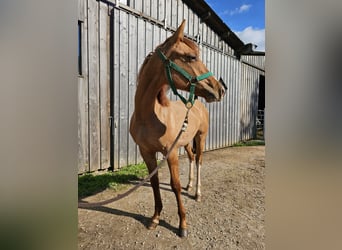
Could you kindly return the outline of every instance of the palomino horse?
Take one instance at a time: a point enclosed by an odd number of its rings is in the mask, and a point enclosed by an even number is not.
[[[160,152],[165,156],[176,138],[182,126],[182,122],[187,113],[188,126],[185,132],[181,135],[174,148],[170,153],[167,160],[171,177],[171,186],[178,204],[178,212],[180,220],[179,229],[179,235],[183,237],[187,236],[187,228],[185,216],[185,210],[181,198],[181,187],[179,177],[178,148],[184,146],[189,157],[190,163],[188,190],[193,186],[193,167],[195,158],[190,143],[194,139],[196,144],[197,185],[196,192],[196,200],[199,201],[201,196],[200,185],[200,172],[202,161],[202,154],[209,125],[208,118],[208,112],[202,103],[194,99],[194,95],[204,97],[207,102],[220,101],[225,92],[221,85],[212,75],[200,60],[198,48],[194,42],[184,37],[185,19],[175,33],[162,44],[156,48],[156,52],[152,53],[145,59],[138,76],[138,82],[135,97],[135,109],[130,121],[130,133],[137,145],[150,173],[157,167],[156,153]],[[155,211],[148,229],[154,229],[158,225],[162,208],[162,204],[159,186],[158,172],[150,179],[155,201]],[[173,91],[180,96],[182,101],[171,102],[166,95],[170,85]],[[188,101],[178,93],[177,89],[189,91],[191,96]]]

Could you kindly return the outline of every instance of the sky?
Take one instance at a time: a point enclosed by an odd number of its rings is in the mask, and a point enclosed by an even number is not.
[[[205,0],[208,4],[231,30],[245,43],[252,43],[258,46],[254,51],[265,51],[265,0]]]

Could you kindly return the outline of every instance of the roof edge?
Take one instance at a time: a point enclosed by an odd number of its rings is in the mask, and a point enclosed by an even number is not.
[[[255,45],[249,43],[245,44],[222,20],[210,6],[203,0],[181,0],[199,16],[201,21],[206,23],[209,27],[217,33],[221,39],[225,41],[229,46],[233,48],[235,54],[238,58],[242,55],[262,55],[258,52],[253,50],[255,47]]]

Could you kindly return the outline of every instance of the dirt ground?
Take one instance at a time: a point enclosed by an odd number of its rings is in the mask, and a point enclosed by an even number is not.
[[[253,146],[251,147],[231,147],[204,153],[202,172],[202,201],[197,203],[194,199],[194,190],[189,194],[185,191],[188,175],[188,161],[186,157],[180,157],[180,176],[183,189],[182,196],[186,211],[189,236],[183,239],[177,236],[179,221],[178,217],[176,200],[169,184],[170,175],[167,166],[163,166],[159,172],[163,209],[159,226],[154,230],[148,230],[146,227],[154,211],[154,204],[152,190],[149,183],[143,186],[126,198],[99,208],[89,209],[78,209],[78,249],[197,249],[254,249],[265,249],[265,146]],[[97,201],[107,199],[116,195],[109,189],[101,193],[84,199],[88,201]]]

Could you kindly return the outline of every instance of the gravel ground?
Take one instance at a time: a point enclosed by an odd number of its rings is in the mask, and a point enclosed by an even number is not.
[[[253,146],[251,147],[230,147],[204,153],[202,172],[202,201],[197,203],[194,199],[194,190],[189,194],[185,191],[188,175],[188,162],[187,157],[180,157],[180,177],[183,188],[182,197],[186,210],[189,235],[184,239],[177,236],[179,221],[178,217],[176,200],[169,184],[170,175],[167,166],[163,166],[159,172],[163,209],[159,226],[154,230],[148,230],[146,227],[154,211],[154,204],[152,191],[149,182],[126,198],[99,208],[89,209],[78,209],[78,249],[203,249],[265,249],[265,146]],[[84,200],[91,201],[97,201],[107,199],[117,195],[111,190],[106,190]]]

